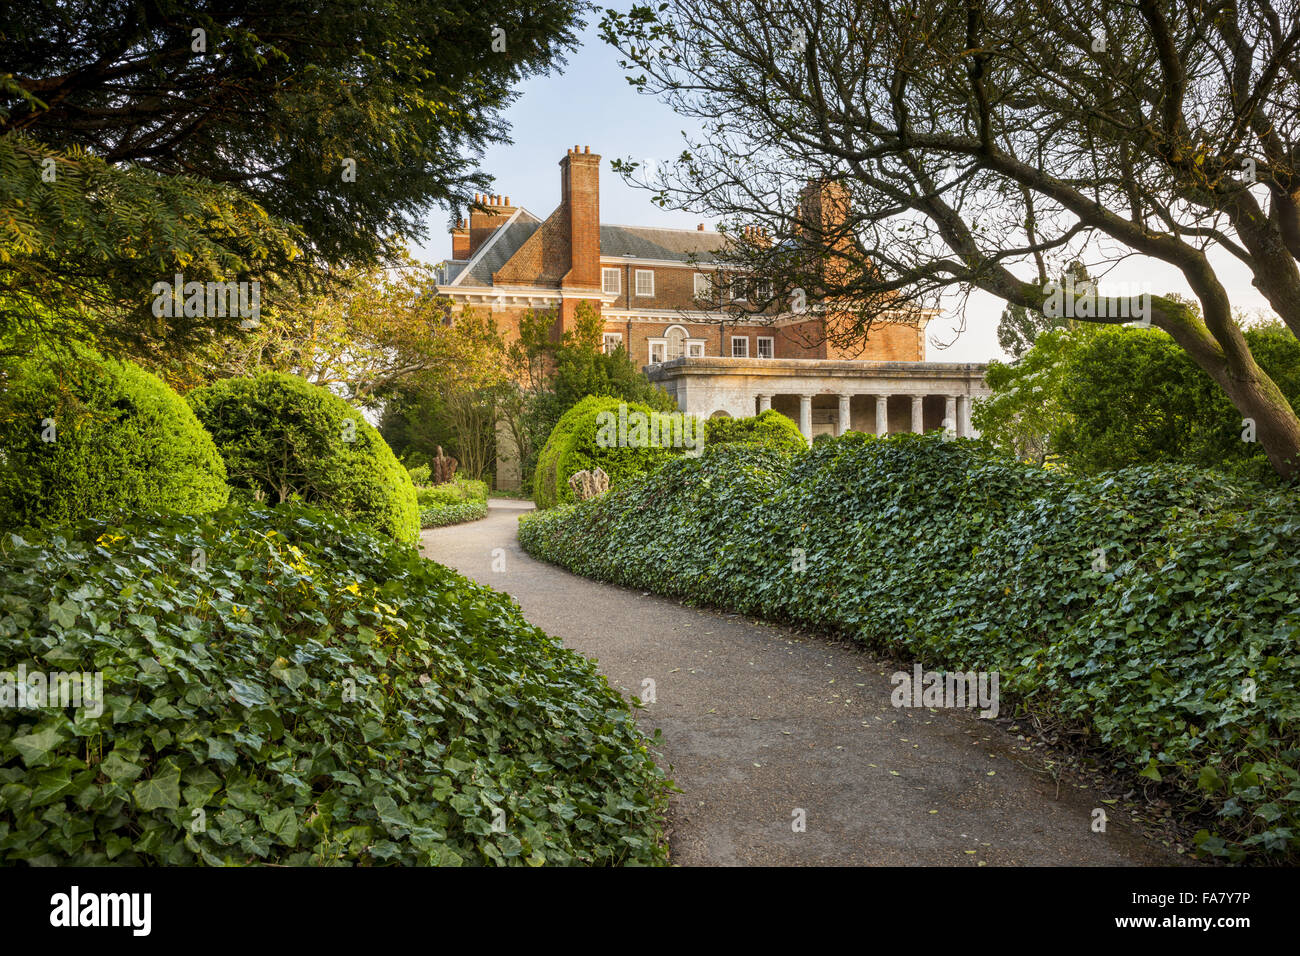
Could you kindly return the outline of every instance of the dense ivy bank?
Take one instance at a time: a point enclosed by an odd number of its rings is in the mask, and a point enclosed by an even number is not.
[[[1005,701],[1084,734],[1111,753],[1117,769],[1169,784],[1186,812],[1213,810],[1218,824],[1197,838],[1203,852],[1235,858],[1300,858],[1300,652],[1300,510],[1296,496],[1184,466],[1142,467],[1082,480],[1011,461],[979,443],[905,434],[882,439],[851,433],[792,459],[766,450],[720,446],[695,459],[676,459],[642,481],[595,500],[522,518],[519,537],[527,552],[591,577],[815,627],[841,629],[869,645],[913,655],[938,668],[998,670]]]
[[[292,502],[275,507],[228,508],[199,517],[146,514],[125,523],[93,520],[36,541],[9,536],[0,541],[0,671],[102,672],[104,707],[11,709],[0,727],[0,862],[44,864],[607,864],[663,862],[660,820],[666,786],[625,703],[589,661],[525,622],[514,602],[360,526]]]

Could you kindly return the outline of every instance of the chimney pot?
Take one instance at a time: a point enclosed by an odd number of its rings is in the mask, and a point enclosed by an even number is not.
[[[583,150],[584,154],[589,154],[590,152],[590,147],[588,146],[584,146]]]
[[[705,227],[706,226],[702,223],[697,226],[697,231],[704,231]]]
[[[505,196],[505,204],[508,208],[511,205],[509,196]]]

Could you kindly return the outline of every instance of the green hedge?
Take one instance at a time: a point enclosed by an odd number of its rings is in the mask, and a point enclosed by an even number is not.
[[[1004,702],[1090,738],[1118,770],[1165,784],[1163,792],[1189,817],[1211,812],[1218,818],[1197,837],[1204,853],[1232,857],[1300,859],[1300,654],[1300,496],[1185,466],[1146,466],[1087,479],[1008,460],[981,443],[907,434],[878,438],[851,433],[793,458],[762,449],[724,447],[672,462],[644,481],[591,502],[523,518],[518,536],[526,551],[591,577],[818,628],[836,629],[878,648],[919,658],[937,669],[999,671]],[[805,552],[806,571],[796,572],[793,549]]]
[[[579,471],[599,467],[609,475],[611,489],[619,487],[650,472],[672,458],[703,447],[704,426],[692,416],[656,411],[648,406],[603,396],[589,396],[568,410],[556,424],[539,456],[534,476],[534,502],[543,509],[575,500],[567,479]],[[662,437],[665,427],[673,431],[667,444],[654,445],[651,430]],[[644,416],[645,435],[635,432],[632,425],[637,416]],[[628,426],[619,437],[617,425],[625,409]]]
[[[487,502],[488,490],[486,483],[482,481],[456,476],[451,481],[435,485],[424,485],[416,487],[417,501],[422,509],[473,502]]]
[[[224,460],[231,484],[275,504],[294,498],[330,509],[401,541],[415,542],[419,531],[419,511],[414,486],[408,473],[373,427],[344,399],[297,376],[267,372],[257,377],[224,379],[190,393],[188,398],[197,415],[213,436]]]
[[[731,418],[723,417],[706,420],[706,445],[734,444],[764,446],[788,453],[796,453],[808,450],[808,444],[794,421],[776,410],[769,409],[753,417]]]
[[[6,363],[0,371],[5,386],[0,389],[0,527],[66,523],[80,518],[145,507],[195,514],[217,509],[227,502],[226,472],[216,447],[183,399],[159,379],[133,364],[104,358],[83,347],[59,356],[44,350],[22,360]]]
[[[196,519],[146,513],[122,523],[93,520],[40,540],[0,540],[0,647],[6,669],[102,672],[104,708],[11,709],[0,724],[0,863],[45,865],[166,864],[656,864],[665,858],[660,822],[667,789],[626,704],[588,660],[526,622],[512,600],[329,513],[292,503],[275,508],[234,506]]]
[[[440,505],[423,509],[421,513],[421,528],[443,527],[484,519],[488,513],[487,501],[465,501],[458,503]]]

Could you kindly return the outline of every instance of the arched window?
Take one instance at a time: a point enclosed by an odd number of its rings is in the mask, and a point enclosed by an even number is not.
[[[666,353],[665,360],[670,360],[682,357],[686,354],[686,342],[688,335],[685,329],[677,324],[668,329],[665,334],[666,344]]]

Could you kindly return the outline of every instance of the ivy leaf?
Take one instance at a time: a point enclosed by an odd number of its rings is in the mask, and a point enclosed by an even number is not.
[[[73,627],[79,612],[78,605],[70,601],[57,602],[51,601],[47,608],[47,613],[50,619],[65,628]]]
[[[290,846],[296,844],[298,833],[298,824],[297,817],[292,807],[285,807],[278,811],[261,813],[259,816],[264,828],[281,842]]]
[[[33,766],[35,763],[45,761],[49,752],[64,739],[64,734],[58,729],[54,727],[48,727],[36,733],[12,738],[11,743],[18,752],[27,766]]]
[[[143,780],[135,785],[132,792],[136,806],[141,810],[146,811],[158,809],[178,809],[180,805],[180,772],[174,771]]]

